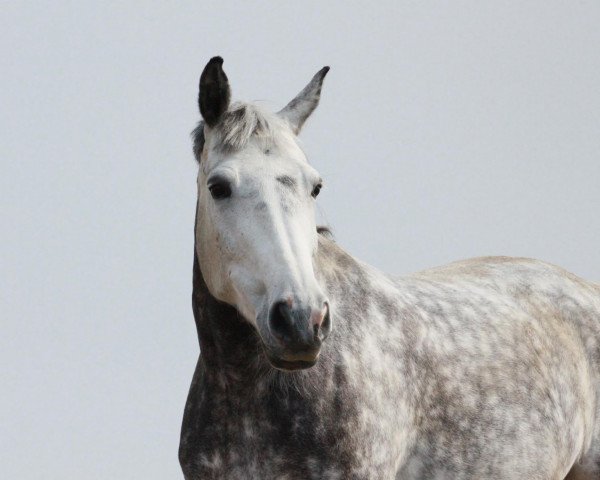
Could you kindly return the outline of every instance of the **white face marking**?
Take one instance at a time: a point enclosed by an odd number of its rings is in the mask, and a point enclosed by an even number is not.
[[[213,148],[210,130],[206,132],[206,141],[198,179],[197,254],[209,290],[218,299],[235,306],[246,319],[257,326],[257,317],[266,316],[271,306],[277,302],[293,299],[305,305],[322,307],[325,297],[316,281],[313,269],[313,256],[317,247],[317,238],[315,216],[315,201],[311,194],[316,184],[320,184],[320,176],[308,163],[292,132],[282,128],[277,142],[266,149],[260,139],[252,138],[243,150],[236,152],[222,152]],[[215,183],[228,184],[231,190],[230,198],[213,199],[208,187]]]

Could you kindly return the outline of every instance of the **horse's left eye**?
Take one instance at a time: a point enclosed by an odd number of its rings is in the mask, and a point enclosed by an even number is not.
[[[318,184],[316,185],[315,185],[311,193],[312,198],[316,198],[320,192],[322,187],[322,184]]]

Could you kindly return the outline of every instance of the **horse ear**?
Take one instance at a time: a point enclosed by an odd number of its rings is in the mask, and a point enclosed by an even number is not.
[[[223,60],[220,56],[212,57],[205,67],[201,75],[199,85],[199,97],[198,101],[201,114],[206,124],[210,127],[216,126],[222,114],[226,111],[229,106],[231,96],[231,92],[228,80],[226,75],[222,68]]]
[[[316,108],[319,102],[323,81],[330,68],[326,66],[316,73],[312,79],[301,92],[282,109],[278,114],[283,118],[287,120],[295,134],[299,133],[304,123]]]

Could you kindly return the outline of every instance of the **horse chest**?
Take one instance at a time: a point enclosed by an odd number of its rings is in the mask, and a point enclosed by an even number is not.
[[[365,422],[345,389],[336,387],[335,391],[322,391],[317,398],[294,389],[252,398],[238,396],[234,399],[207,391],[200,391],[188,400],[182,433],[182,441],[180,455],[187,479],[253,479],[284,478],[289,480],[304,479],[394,478],[393,449],[383,425]],[[188,406],[196,402],[194,407]]]

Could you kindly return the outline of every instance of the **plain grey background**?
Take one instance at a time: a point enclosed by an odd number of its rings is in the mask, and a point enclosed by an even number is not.
[[[177,458],[180,419],[199,349],[190,304],[196,169],[188,134],[197,122],[197,79],[210,56],[223,55],[235,98],[266,101],[280,109],[324,64],[333,67],[325,82],[321,104],[301,135],[310,159],[327,181],[320,200],[323,218],[332,226],[338,242],[358,257],[382,269],[401,274],[476,255],[501,254],[542,258],[595,281],[600,280],[600,7],[599,1],[513,1],[396,2],[3,2],[0,11],[0,228],[0,477],[9,479],[181,479]]]

